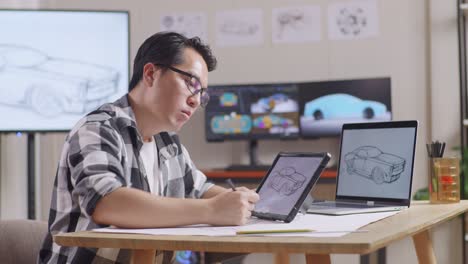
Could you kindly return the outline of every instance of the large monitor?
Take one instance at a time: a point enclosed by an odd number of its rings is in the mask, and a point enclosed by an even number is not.
[[[372,79],[363,79],[332,81],[314,82],[298,84],[299,88],[300,121],[301,133],[301,137],[308,138],[339,136],[343,123],[350,123],[373,122],[388,121],[392,119],[391,108],[391,82],[390,78],[374,78]]]
[[[249,149],[250,165],[244,166],[230,166],[234,169],[264,168],[258,165],[258,161],[256,156],[257,140],[262,139],[287,139],[333,137],[339,136],[343,123],[369,122],[386,121],[391,120],[391,83],[390,78],[374,78],[366,79],[280,84],[229,85],[209,86],[210,100],[205,111],[205,132],[207,141],[212,142],[230,140],[249,140]]]
[[[0,10],[0,25],[9,25],[0,27],[0,103],[0,114],[3,118],[0,124],[0,131],[65,131],[71,129],[77,120],[103,103],[115,100],[127,92],[129,73],[129,12],[111,11],[68,11],[46,10]]]
[[[205,124],[206,140],[211,141],[238,140],[249,140],[249,147],[248,151],[250,160],[248,165],[232,165],[227,169],[234,170],[249,170],[256,169],[265,170],[270,166],[260,165],[257,156],[257,139],[294,139],[299,137],[299,118],[298,89],[295,84],[257,84],[255,85],[235,85],[215,86],[209,88],[210,96],[210,103],[206,106],[205,117]]]

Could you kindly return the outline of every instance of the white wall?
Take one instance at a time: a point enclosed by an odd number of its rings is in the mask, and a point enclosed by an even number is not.
[[[196,11],[207,12],[209,28],[209,40],[219,61],[218,69],[209,75],[211,84],[217,84],[309,81],[387,76],[392,77],[392,107],[394,120],[417,119],[420,123],[414,173],[413,192],[427,184],[426,154],[424,144],[433,139],[448,141],[450,146],[459,145],[459,116],[458,73],[455,1],[396,0],[392,1],[378,0],[380,33],[378,37],[352,41],[331,41],[327,39],[326,6],[330,3],[339,1],[315,0],[267,0],[247,1],[233,0],[229,1],[209,0],[190,1],[174,0],[133,1],[77,0],[63,1],[49,0],[40,2],[40,7],[63,9],[129,10],[131,15],[131,59],[135,56],[137,49],[144,39],[159,30],[159,18],[162,14],[170,12]],[[322,7],[322,39],[319,43],[279,45],[271,44],[271,9],[275,7],[311,4]],[[26,146],[24,140],[13,136],[3,137],[1,149],[0,218],[23,218],[25,214],[25,183],[26,171],[23,166]],[[214,42],[214,19],[216,11],[249,7],[263,8],[264,16],[265,43],[262,47],[226,48],[217,47]],[[199,168],[222,167],[232,163],[247,162],[246,143],[206,143],[204,137],[204,114],[200,110],[180,133],[185,144]],[[45,134],[40,136],[40,166],[42,195],[39,200],[39,217],[46,220],[54,174],[65,134]],[[259,145],[260,160],[269,164],[278,151],[328,151],[335,155],[338,151],[338,138],[328,138],[317,140],[282,141],[261,141]],[[402,259],[416,261],[411,240],[405,240],[388,247],[388,263],[394,263]],[[435,243],[438,256],[442,263],[459,263],[460,244],[450,245],[456,251],[449,253],[445,244]],[[459,223],[452,222],[434,232],[436,236],[447,237],[457,236]],[[20,7],[17,1],[0,1],[0,7]],[[344,262],[350,259],[337,257],[337,262]],[[353,255],[352,261],[357,264],[358,257]]]

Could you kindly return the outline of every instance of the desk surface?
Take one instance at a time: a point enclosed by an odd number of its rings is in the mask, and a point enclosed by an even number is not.
[[[341,253],[367,254],[400,239],[414,235],[455,217],[468,210],[468,199],[458,203],[433,205],[426,202],[413,202],[410,208],[395,215],[369,225],[363,228],[370,232],[362,233],[353,233],[337,238],[287,237],[249,237],[245,236],[227,237],[192,236],[162,236],[130,234],[120,234],[100,233],[87,231],[54,235],[55,243],[65,246],[98,247],[113,248],[144,249],[205,251],[214,252],[257,252],[290,253],[322,254]]]

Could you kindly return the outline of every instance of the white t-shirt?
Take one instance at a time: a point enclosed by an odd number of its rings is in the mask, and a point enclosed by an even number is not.
[[[150,189],[152,193],[157,195],[160,193],[159,190],[160,183],[159,185],[160,175],[159,164],[158,153],[156,145],[154,139],[150,142],[144,142],[142,147],[140,151],[140,155],[142,159],[145,168]]]

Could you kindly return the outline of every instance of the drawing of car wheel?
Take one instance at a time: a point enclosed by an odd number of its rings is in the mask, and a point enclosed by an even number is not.
[[[281,194],[284,195],[289,195],[293,194],[296,189],[295,190],[294,185],[288,184],[284,183],[286,184],[283,184],[282,190]]]
[[[36,85],[30,89],[29,103],[33,110],[42,115],[51,117],[59,114],[63,112],[64,106],[62,101],[56,93],[52,90],[46,87],[40,87],[40,85]]]
[[[385,173],[383,169],[379,167],[375,167],[372,172],[372,178],[374,182],[378,184],[382,184],[384,181],[386,177]]]
[[[372,108],[368,107],[364,109],[364,118],[369,119],[373,118],[375,114]]]
[[[347,166],[346,170],[348,174],[353,174],[354,172],[353,168],[351,166]]]

